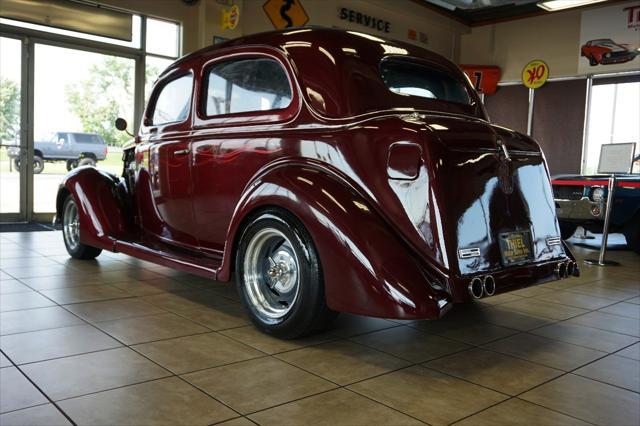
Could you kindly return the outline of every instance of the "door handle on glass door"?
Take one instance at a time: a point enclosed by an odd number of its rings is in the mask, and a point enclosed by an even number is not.
[[[191,151],[188,149],[181,149],[183,150],[178,150],[174,151],[173,155],[185,155],[189,153]]]

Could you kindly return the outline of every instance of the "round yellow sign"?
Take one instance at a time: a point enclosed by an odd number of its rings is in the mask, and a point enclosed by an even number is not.
[[[542,86],[547,81],[549,74],[549,67],[544,61],[540,60],[532,60],[523,68],[522,73],[522,79],[523,83],[527,88],[536,89]]]

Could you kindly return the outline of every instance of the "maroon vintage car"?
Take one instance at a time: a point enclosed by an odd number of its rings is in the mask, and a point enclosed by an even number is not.
[[[339,311],[380,317],[410,319],[439,318],[456,303],[578,274],[576,262],[560,237],[547,166],[535,140],[488,122],[481,102],[464,74],[449,60],[418,47],[357,32],[312,28],[303,28],[250,36],[198,51],[175,62],[158,78],[134,145],[125,150],[123,177],[116,177],[90,167],[73,170],[62,183],[57,199],[57,220],[62,222],[65,245],[73,258],[94,258],[104,248],[217,280],[230,281],[233,271],[239,292],[255,324],[264,331],[283,337],[296,337],[317,329]]]

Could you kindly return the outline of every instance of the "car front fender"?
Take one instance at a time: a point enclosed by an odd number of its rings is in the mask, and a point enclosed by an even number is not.
[[[115,176],[92,167],[80,167],[67,174],[61,183],[57,194],[55,223],[59,225],[62,221],[64,202],[69,194],[73,196],[78,206],[81,232],[79,237],[83,243],[92,246],[112,250],[116,240],[125,237],[130,229],[127,219],[125,203],[119,192],[123,190],[119,179]]]
[[[330,308],[337,311],[380,317],[412,319],[423,318],[438,318],[451,307],[451,296],[437,285],[437,276],[418,260],[411,250],[355,190],[346,182],[328,172],[304,165],[287,165],[272,169],[255,180],[247,188],[237,207],[228,232],[223,262],[218,274],[220,280],[229,280],[234,261],[235,249],[245,223],[261,210],[271,207],[286,209],[297,217],[308,230],[317,249],[322,267],[327,303]]]

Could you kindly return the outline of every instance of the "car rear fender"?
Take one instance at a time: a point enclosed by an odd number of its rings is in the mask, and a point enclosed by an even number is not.
[[[261,210],[272,207],[284,208],[296,216],[308,230],[317,249],[322,267],[328,306],[336,311],[390,318],[438,318],[451,307],[449,294],[437,284],[444,281],[435,272],[419,262],[412,252],[365,200],[346,182],[326,171],[304,165],[284,165],[270,170],[258,177],[247,188],[237,207],[228,231],[227,242],[222,265],[217,276],[220,280],[229,280],[234,261],[236,245],[241,236],[244,224]]]
[[[81,231],[81,240],[84,244],[109,250],[113,250],[113,245],[117,239],[125,239],[131,229],[127,219],[130,215],[126,214],[125,190],[123,184],[118,177],[92,167],[73,169],[63,180],[59,188],[56,201],[56,210],[55,223],[62,223],[64,202],[69,194],[73,195],[78,205]]]

